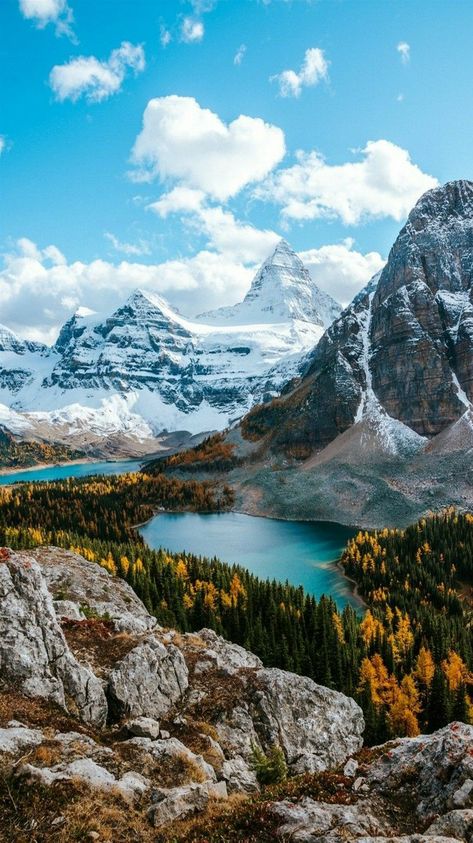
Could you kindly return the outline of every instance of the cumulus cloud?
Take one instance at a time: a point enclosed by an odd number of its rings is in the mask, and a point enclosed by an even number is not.
[[[135,142],[132,152],[132,160],[137,169],[131,175],[137,180],[151,180],[155,178],[175,181],[181,186],[199,190],[221,201],[233,196],[249,183],[261,180],[281,161],[285,153],[284,133],[281,129],[258,118],[241,115],[229,124],[225,124],[218,115],[208,109],[202,108],[194,98],[173,95],[150,100],[144,112],[143,127]]]
[[[6,140],[4,136],[0,135],[0,155],[5,151],[6,145]]]
[[[35,24],[37,28],[42,29],[52,22],[55,26],[56,35],[60,36],[65,35],[75,42],[75,37],[72,29],[73,17],[72,9],[68,5],[67,0],[19,0],[19,5],[20,11],[24,18],[30,20]]]
[[[403,64],[408,64],[410,60],[410,46],[406,41],[402,41],[398,43],[396,48],[400,56],[401,60]]]
[[[111,244],[115,251],[131,256],[149,255],[151,251],[149,243],[146,241],[141,239],[136,243],[133,244],[121,241],[111,232],[105,232],[104,236]]]
[[[411,159],[408,151],[386,140],[368,141],[360,152],[361,160],[337,165],[328,164],[322,155],[317,151],[297,153],[297,162],[294,166],[280,170],[266,180],[255,192],[258,197],[281,204],[284,218],[301,221],[322,218],[339,218],[347,225],[359,224],[365,220],[386,217],[401,221],[406,216],[421,194],[437,185],[437,179],[423,172]]]
[[[279,85],[279,91],[281,96],[286,97],[299,97],[303,87],[316,86],[320,81],[328,79],[328,73],[329,63],[326,58],[323,50],[319,48],[311,48],[306,50],[303,62],[298,73],[291,69],[285,70],[280,73],[270,77],[270,81],[277,81]]]
[[[327,245],[298,253],[301,259],[307,267],[316,284],[323,290],[331,295],[345,307],[357,293],[361,290],[374,274],[384,267],[385,261],[378,252],[361,253],[353,249],[354,243],[353,238],[347,238],[342,243]]]
[[[189,17],[185,17],[182,22],[181,29],[181,40],[185,43],[196,43],[201,41],[204,36],[204,25],[202,21]]]
[[[240,66],[245,56],[247,48],[245,44],[242,44],[238,49],[234,57],[233,61],[234,65]]]
[[[254,269],[219,253],[203,250],[191,257],[180,258],[156,264],[122,261],[117,264],[102,260],[95,260],[89,263],[77,261],[70,264],[55,246],[40,248],[28,238],[22,238],[17,244],[16,250],[4,256],[3,266],[0,270],[0,304],[2,312],[2,321],[22,336],[47,342],[53,342],[61,326],[79,306],[107,315],[122,304],[135,289],[142,288],[162,294],[185,313],[191,315],[203,310],[241,300],[249,287]]]
[[[99,102],[120,91],[128,69],[132,70],[136,76],[145,69],[145,55],[142,45],[134,45],[124,40],[118,49],[113,50],[107,61],[101,61],[93,56],[86,57],[82,56],[72,59],[64,65],[57,65],[52,68],[49,79],[50,85],[55,94],[57,100],[62,101],[69,99],[74,102],[83,96],[91,103]]]

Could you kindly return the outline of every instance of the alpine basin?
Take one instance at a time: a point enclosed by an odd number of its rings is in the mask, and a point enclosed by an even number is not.
[[[285,521],[251,516],[238,513],[199,514],[193,513],[160,513],[140,528],[141,535],[149,546],[156,549],[162,547],[172,552],[187,552],[241,565],[259,577],[285,581],[297,586],[301,585],[309,593],[319,598],[321,594],[332,595],[340,609],[348,604],[360,609],[361,601],[354,593],[351,583],[344,577],[336,563],[348,539],[354,535],[354,529],[333,523]]]

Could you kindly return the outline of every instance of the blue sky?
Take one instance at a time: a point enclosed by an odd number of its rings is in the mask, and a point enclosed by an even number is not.
[[[254,268],[282,234],[305,256],[316,281],[339,299],[347,302],[385,258],[409,208],[424,189],[451,179],[471,176],[473,50],[473,4],[466,2],[439,3],[416,0],[294,0],[227,0],[183,2],[149,0],[2,0],[0,6],[2,106],[0,112],[0,185],[2,201],[0,294],[4,321],[25,335],[52,339],[60,323],[80,304],[102,310],[113,306],[137,285],[157,290],[188,314],[242,298]],[[101,85],[89,86],[86,75],[100,67]],[[141,132],[145,111],[150,124]]]

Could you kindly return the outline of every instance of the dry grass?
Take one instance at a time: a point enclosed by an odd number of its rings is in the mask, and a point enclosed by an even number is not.
[[[52,734],[54,730],[61,732],[75,731],[92,737],[100,742],[100,736],[96,730],[67,714],[63,709],[51,702],[38,698],[29,698],[22,695],[10,688],[2,688],[0,692],[0,727],[4,727],[11,720],[17,720],[33,728],[41,728],[49,730]]]
[[[125,657],[129,651],[139,643],[140,637],[124,632],[114,634],[112,622],[101,619],[89,619],[80,621],[66,620],[61,624],[68,644],[75,657],[80,661],[90,663],[96,675],[103,676],[112,668],[115,663]]]
[[[66,843],[91,841],[90,832],[98,832],[100,843],[151,843],[155,838],[144,811],[140,808],[127,805],[120,796],[112,792],[92,792],[86,786],[73,782],[58,782],[49,789],[37,783],[32,787],[25,782],[11,777],[6,770],[0,770],[0,843]]]

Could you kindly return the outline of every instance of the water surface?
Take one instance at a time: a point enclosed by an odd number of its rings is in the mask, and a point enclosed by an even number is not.
[[[354,535],[355,529],[328,522],[297,522],[255,517],[237,513],[198,514],[193,513],[160,513],[139,529],[148,546],[155,549],[162,547],[174,552],[187,552],[212,558],[217,557],[224,562],[240,564],[259,577],[287,581],[296,586],[302,585],[306,591],[318,597],[323,593],[332,595],[341,609],[348,603],[359,608],[361,603],[354,594],[350,583],[342,574],[336,563],[348,539]]]
[[[141,462],[132,460],[110,461],[57,465],[53,465],[41,468],[24,469],[9,473],[0,474],[0,485],[7,485],[18,482],[48,481],[73,477],[81,477],[100,474],[111,475],[124,473],[139,470]]]

